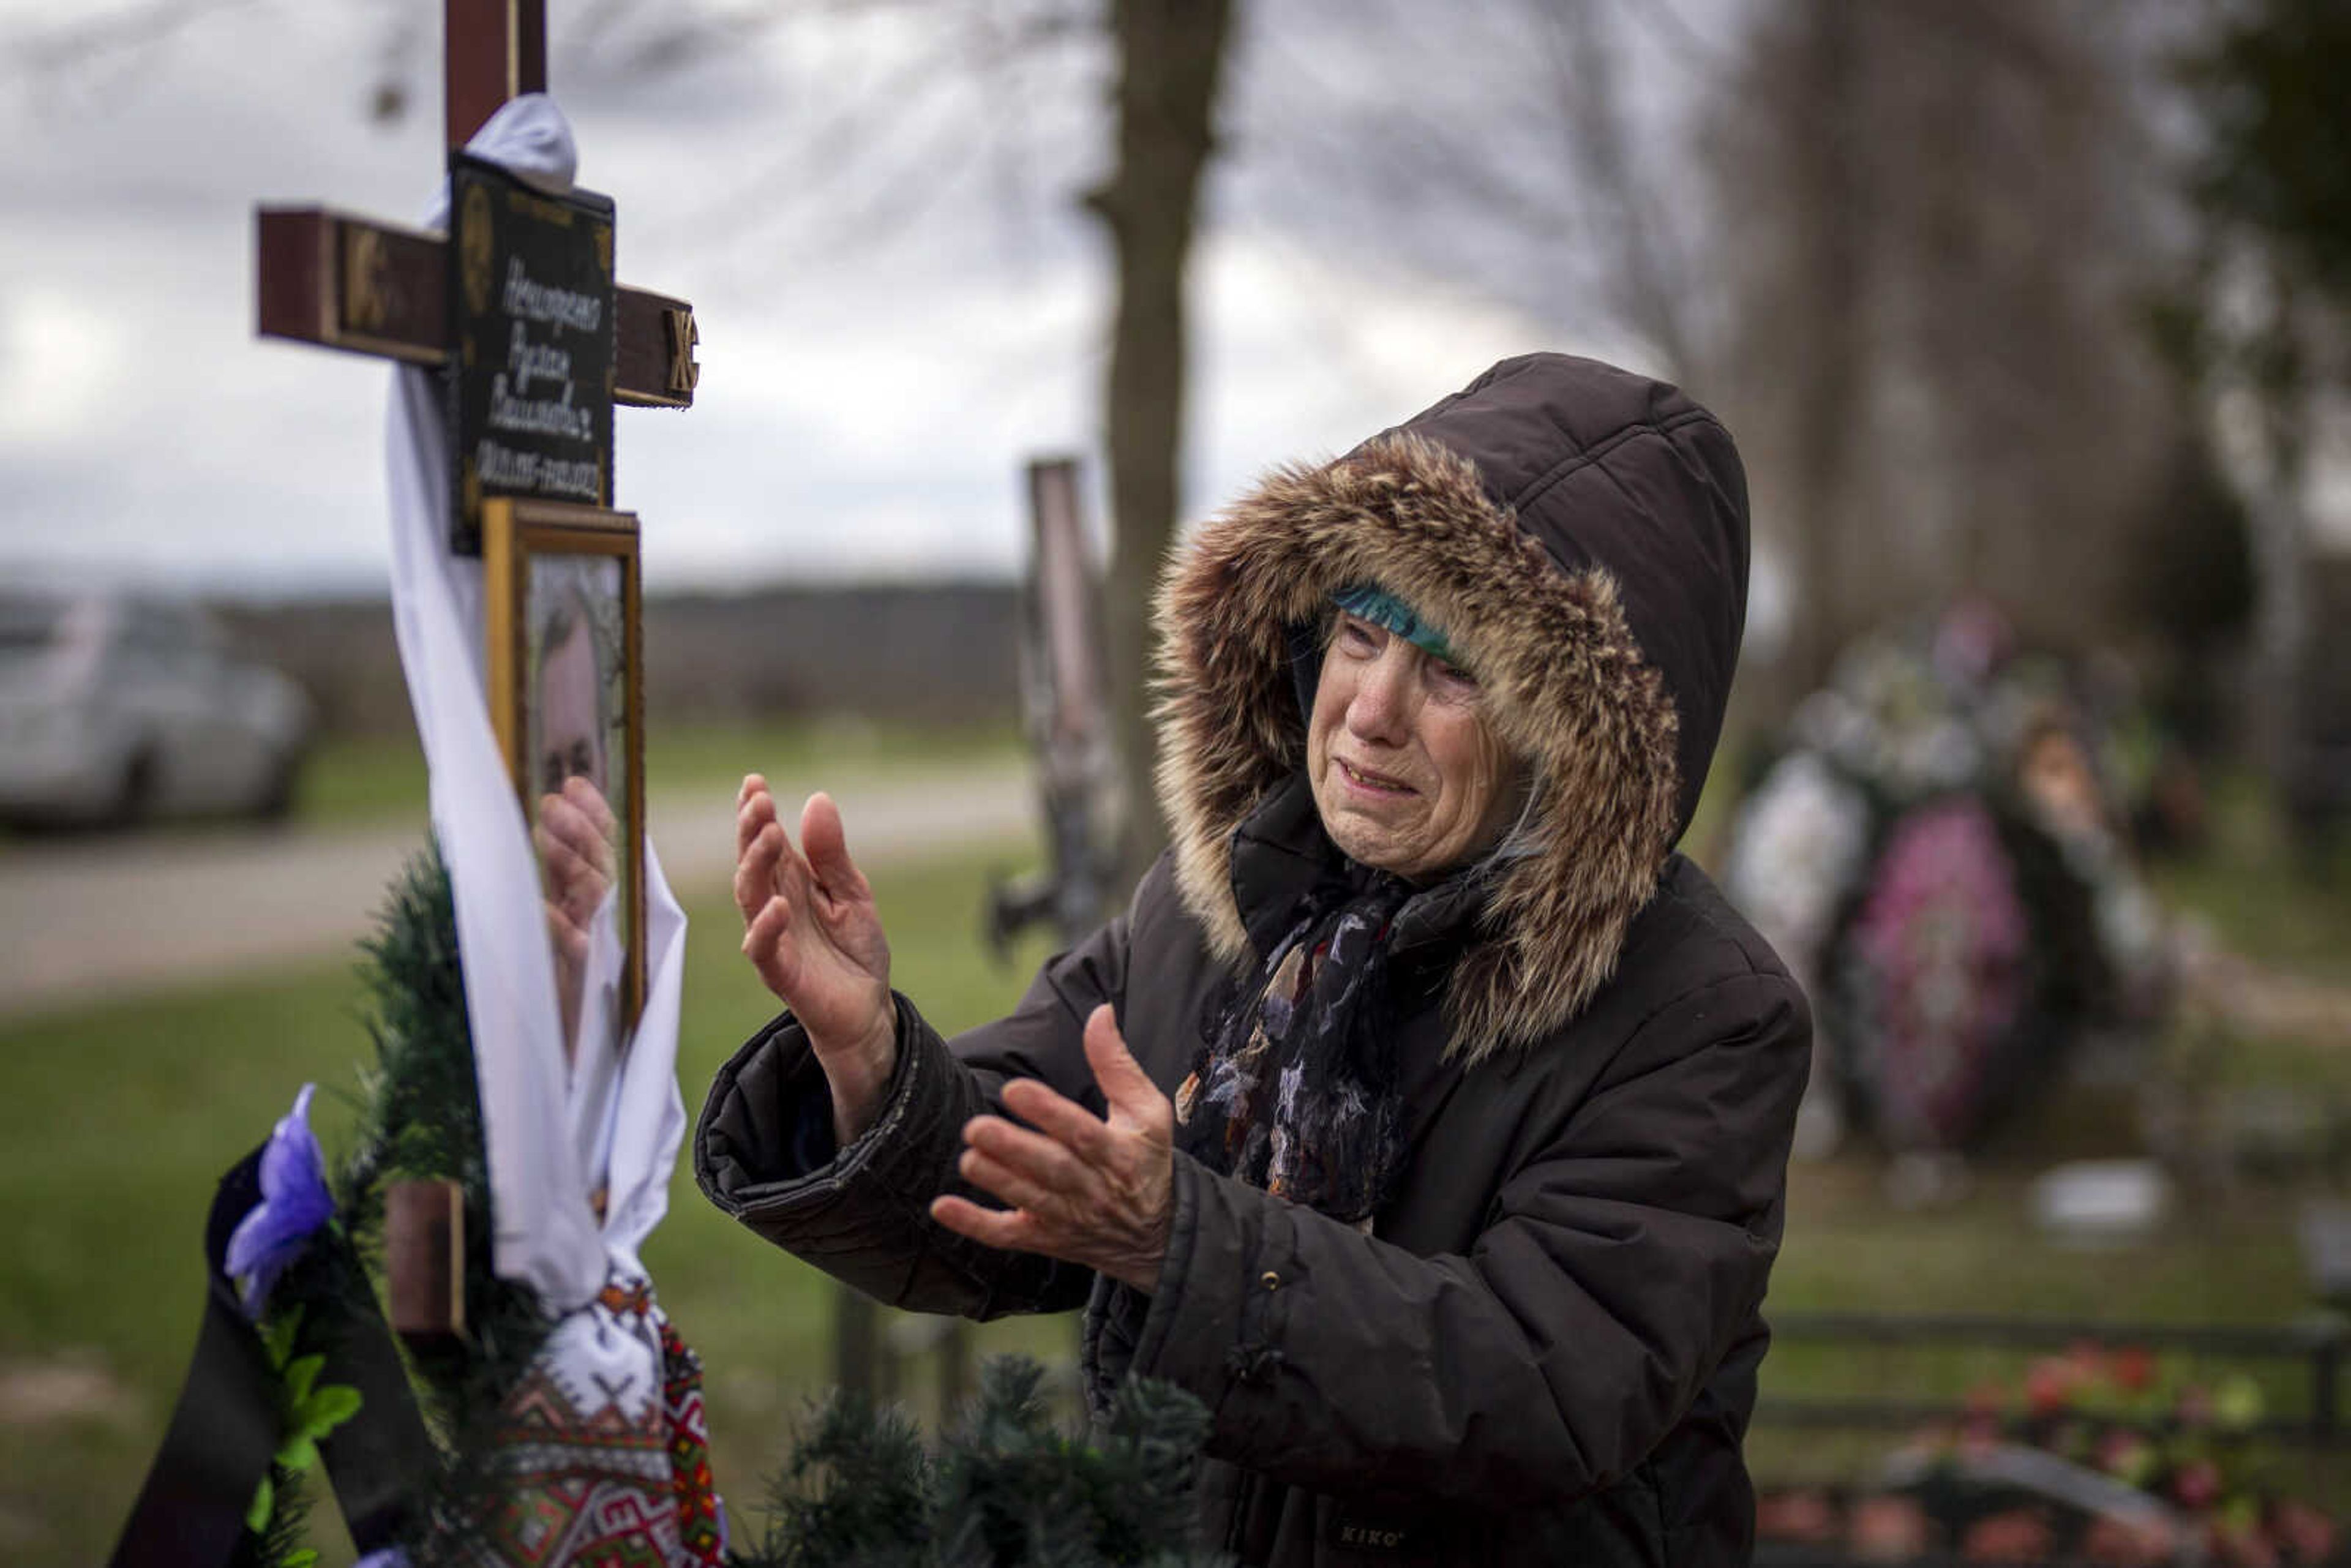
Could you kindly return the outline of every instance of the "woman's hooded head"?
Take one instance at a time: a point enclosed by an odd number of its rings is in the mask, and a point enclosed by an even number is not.
[[[1625,934],[1694,810],[1721,726],[1743,626],[1750,554],[1744,475],[1728,433],[1677,389],[1589,360],[1544,353],[1505,361],[1455,395],[1332,463],[1280,469],[1189,538],[1161,589],[1161,800],[1174,830],[1178,885],[1220,952],[1239,963],[1252,945],[1231,884],[1231,841],[1255,808],[1305,767],[1307,736],[1294,664],[1301,628],[1320,623],[1334,596],[1372,584],[1426,622],[1479,682],[1486,721],[1530,772],[1536,808],[1490,884],[1478,937],[1455,966],[1447,998],[1455,1049],[1473,1056],[1539,1039],[1573,1017],[1613,970]]]

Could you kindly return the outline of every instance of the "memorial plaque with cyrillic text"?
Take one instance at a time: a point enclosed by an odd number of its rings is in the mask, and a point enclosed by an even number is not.
[[[451,393],[455,490],[451,546],[459,554],[480,554],[480,502],[502,496],[609,507],[612,494],[612,416],[615,358],[614,218],[610,199],[584,192],[550,196],[486,163],[454,154],[451,164]]]

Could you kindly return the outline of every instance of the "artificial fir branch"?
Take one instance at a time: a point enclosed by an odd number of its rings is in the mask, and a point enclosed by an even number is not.
[[[351,1233],[372,1238],[380,1232],[383,1182],[399,1176],[456,1180],[466,1194],[469,1224],[486,1216],[486,1163],[450,878],[435,845],[410,859],[392,885],[373,936],[363,943],[360,977],[366,998],[365,1020],[377,1060],[363,1079],[355,1145],[343,1168],[339,1202]],[[483,1214],[472,1212],[478,1197]]]
[[[317,1561],[318,1552],[308,1545],[309,1523],[314,1498],[302,1475],[274,1461],[268,1468],[266,1482],[266,1521],[258,1531],[248,1530],[231,1558],[228,1568],[308,1568]]]
[[[449,874],[436,846],[428,844],[396,879],[360,968],[376,1062],[363,1082],[356,1145],[341,1168],[338,1200],[348,1232],[373,1256],[380,1255],[384,1184],[394,1179],[444,1179],[459,1185],[464,1203],[465,1338],[443,1347],[410,1348],[423,1404],[442,1446],[438,1465],[420,1481],[412,1515],[411,1557],[419,1567],[465,1555],[464,1542],[500,1494],[499,1468],[491,1458],[499,1408],[552,1327],[534,1291],[496,1274],[486,1153]]]
[[[1118,1386],[1099,1430],[1098,1442],[1116,1465],[1121,1482],[1103,1500],[1140,1549],[1167,1539],[1160,1522],[1170,1520],[1189,1521],[1196,1516],[1195,1492],[1200,1458],[1212,1420],[1202,1402],[1172,1384],[1132,1376]]]
[[[321,1234],[281,1278],[258,1333],[262,1351],[279,1379],[280,1444],[257,1490],[246,1532],[231,1562],[231,1568],[311,1568],[319,1554],[307,1543],[320,1456],[318,1444],[359,1411],[361,1397],[354,1388],[316,1383],[350,1321],[340,1306],[354,1288],[365,1290],[365,1278],[347,1241],[330,1228]]]
[[[1209,1568],[1227,1560],[1196,1547],[1191,1490],[1209,1419],[1199,1401],[1169,1385],[1133,1382],[1116,1396],[1092,1445],[1055,1429],[1041,1394],[1042,1368],[1026,1358],[1002,1357],[983,1365],[978,1398],[934,1458],[925,1458],[909,1423],[841,1396],[820,1409],[782,1469],[771,1496],[770,1525],[759,1548],[734,1555],[735,1568]]]
[[[820,1408],[795,1445],[772,1486],[773,1505],[764,1538],[757,1550],[736,1560],[746,1568],[825,1568],[831,1564],[857,1563],[862,1568],[919,1568],[928,1561],[925,1550],[931,1515],[931,1474],[918,1432],[902,1412],[877,1408],[861,1396],[843,1392]]]

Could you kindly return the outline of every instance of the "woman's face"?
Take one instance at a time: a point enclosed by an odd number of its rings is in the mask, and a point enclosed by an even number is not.
[[[1342,612],[1323,663],[1309,724],[1307,768],[1322,824],[1338,848],[1359,862],[1417,881],[1445,872],[1475,857],[1499,838],[1515,804],[1508,757],[1481,717],[1481,694],[1473,677],[1377,624]]]

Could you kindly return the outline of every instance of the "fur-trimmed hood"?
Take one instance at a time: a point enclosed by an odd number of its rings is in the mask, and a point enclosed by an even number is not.
[[[1196,533],[1173,558],[1157,601],[1161,680],[1159,795],[1172,828],[1178,888],[1220,957],[1238,964],[1251,948],[1230,875],[1233,834],[1268,794],[1303,768],[1306,735],[1291,667],[1293,630],[1318,621],[1332,591],[1370,581],[1399,596],[1444,633],[1459,660],[1479,676],[1497,734],[1541,776],[1530,855],[1507,862],[1492,883],[1478,934],[1447,983],[1451,1050],[1470,1059],[1541,1040],[1571,1020],[1613,972],[1626,933],[1692,813],[1719,734],[1744,621],[1750,544],[1743,472],[1726,430],[1677,389],[1588,360],[1542,353],[1505,361],[1454,396],[1332,463],[1280,469]]]

